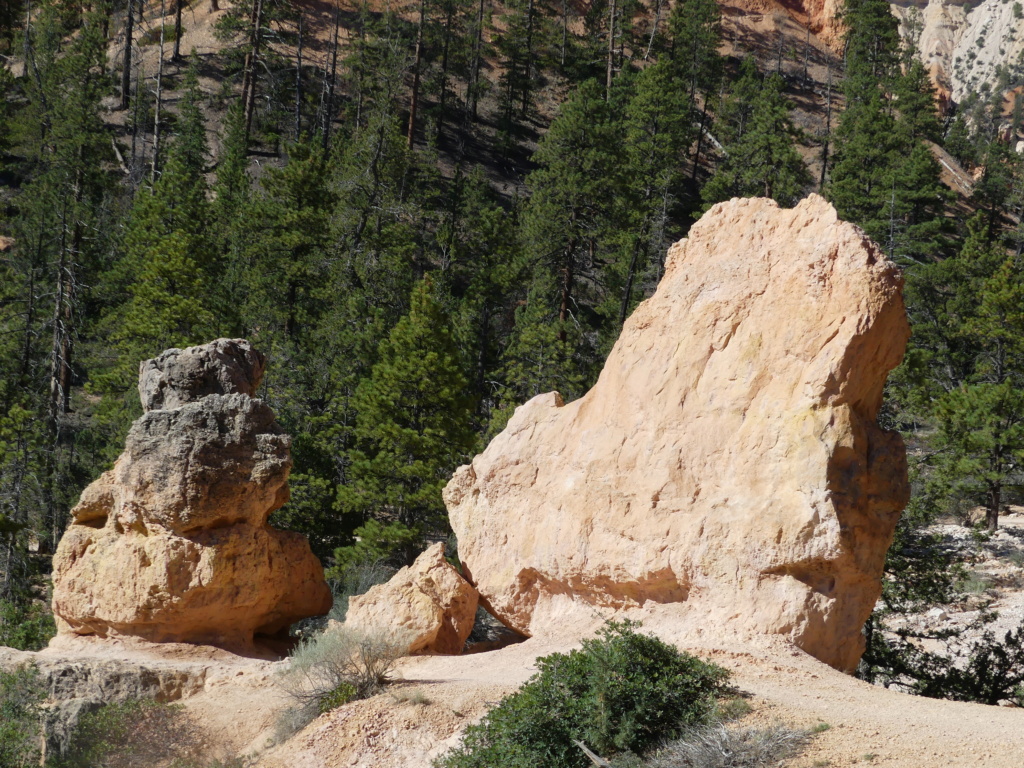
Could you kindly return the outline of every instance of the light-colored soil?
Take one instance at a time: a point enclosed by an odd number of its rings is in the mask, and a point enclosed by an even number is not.
[[[694,640],[696,633],[674,625],[668,611],[646,612],[646,627],[733,671],[733,682],[755,708],[744,724],[781,722],[808,730],[825,722],[829,727],[813,737],[808,750],[789,764],[794,767],[867,765],[919,768],[926,766],[987,766],[993,768],[1017,768],[1024,753],[1024,710],[925,699],[874,687],[836,671],[777,640],[730,638],[713,642]],[[258,751],[254,763],[262,768],[336,768],[360,766],[379,768],[428,768],[433,758],[457,743],[459,731],[533,674],[535,657],[573,646],[571,637],[535,639],[497,651],[461,657],[423,657],[406,660],[401,669],[403,681],[391,691],[364,702],[349,704],[321,717],[288,741]],[[411,702],[413,692],[425,697],[428,703]],[[266,732],[264,744],[269,745],[274,736]],[[200,696],[186,706],[200,705]]]
[[[264,768],[428,768],[432,760],[455,745],[462,730],[536,672],[535,658],[571,648],[601,624],[596,615],[588,627],[575,624],[561,636],[536,638],[495,651],[457,657],[414,657],[401,662],[398,682],[382,695],[326,713],[289,739],[278,727],[282,712],[292,703],[279,682],[287,663],[243,658],[220,651],[184,646],[139,649],[99,642],[52,649],[42,655],[87,655],[102,658],[139,658],[152,666],[154,658],[173,665],[204,669],[203,691],[180,702],[204,732],[210,757],[248,756],[247,765]],[[1018,768],[1024,755],[1024,710],[927,699],[872,686],[833,670],[777,638],[745,638],[720,634],[716,628],[681,619],[679,607],[656,606],[631,612],[651,632],[731,670],[734,684],[754,708],[744,725],[783,723],[808,730],[823,723],[830,727],[813,736],[806,751],[788,764],[793,768],[872,766],[922,768],[933,766]],[[983,599],[1000,614],[994,626],[999,633],[1017,626],[1024,615],[1024,557],[1024,514],[1004,515],[999,533],[989,538],[972,536],[964,527],[951,525],[936,528],[950,546],[967,550],[975,559],[970,568],[991,586],[962,603],[942,607],[946,618],[922,615],[907,620],[965,627]]]

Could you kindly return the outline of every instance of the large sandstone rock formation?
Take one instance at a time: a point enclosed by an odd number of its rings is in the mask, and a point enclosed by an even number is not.
[[[345,622],[347,626],[360,629],[381,629],[407,641],[409,653],[423,650],[443,654],[459,654],[473,628],[478,601],[478,592],[444,558],[444,543],[437,543],[422,553],[411,566],[403,568],[387,583],[373,587],[365,595],[351,597]]]
[[[252,397],[264,372],[264,357],[243,340],[220,340],[199,347],[168,351],[140,366],[140,394],[146,413],[131,426],[124,451],[114,467],[85,489],[55,555],[53,606],[60,632],[84,635],[128,635],[155,641],[201,642],[222,645],[250,645],[255,634],[274,635],[303,617],[327,613],[332,601],[320,564],[301,535],[273,530],[266,524],[269,514],[287,502],[291,446],[266,403]]]
[[[900,361],[909,334],[898,271],[856,226],[841,222],[828,202],[813,195],[788,211],[765,199],[734,200],[713,207],[670,252],[658,291],[629,318],[593,390],[567,406],[556,393],[541,395],[517,409],[507,427],[471,465],[460,467],[444,492],[464,569],[486,606],[509,627],[528,635],[554,629],[567,605],[628,606],[647,602],[687,604],[680,611],[705,624],[785,635],[814,656],[840,669],[853,668],[863,650],[861,629],[878,596],[884,557],[908,492],[904,446],[900,437],[875,423],[887,374]]]

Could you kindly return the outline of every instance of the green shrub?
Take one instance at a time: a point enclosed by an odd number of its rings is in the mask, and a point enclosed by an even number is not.
[[[317,703],[319,713],[322,714],[348,703],[356,698],[357,694],[355,686],[348,682],[342,682],[333,689],[322,696]]]
[[[42,650],[56,633],[56,626],[52,615],[46,606],[34,600],[15,601],[7,600],[0,600],[0,645],[22,650],[33,651]]]
[[[1014,631],[1006,632],[1001,641],[990,631],[984,631],[978,639],[969,644],[962,642],[959,630],[950,629],[935,633],[931,638],[945,642],[949,653],[942,654],[925,651],[917,643],[919,636],[905,630],[892,634],[876,631],[871,639],[875,661],[869,681],[887,687],[896,685],[922,696],[993,705],[1005,700],[1024,706],[1024,636],[1024,622]],[[983,615],[977,624],[983,626],[992,617]]]
[[[461,746],[434,763],[439,768],[586,768],[589,760],[574,741],[579,740],[602,756],[630,751],[641,752],[662,739],[675,735],[683,728],[705,722],[712,716],[728,672],[680,651],[657,638],[636,632],[636,622],[609,622],[596,638],[584,641],[581,649],[565,654],[557,653],[538,659],[539,672],[485,716],[480,724],[468,727]]]
[[[147,30],[140,36],[138,45],[146,46],[160,43],[161,32],[161,28],[157,26]],[[175,24],[163,24],[164,45],[175,42]]]
[[[12,672],[0,672],[0,765],[4,768],[20,768],[39,765],[40,753],[41,704],[45,695],[45,688],[35,667],[26,665]]]
[[[1024,698],[1020,697],[1021,687],[1024,682],[1024,622],[1014,631],[1007,631],[1001,642],[990,632],[986,632],[957,658],[945,657],[922,651],[908,651],[914,673],[913,692],[923,696],[994,705],[1005,699],[1011,701],[1019,706],[1024,705]]]
[[[173,768],[206,768],[210,764],[204,755],[204,733],[180,705],[162,703],[147,699],[111,703],[83,714],[74,728],[66,754],[52,757],[46,763],[51,768],[136,768],[140,766],[169,765]]]
[[[344,622],[350,597],[364,594],[373,586],[387,582],[396,572],[395,568],[378,559],[351,563],[343,568],[336,566],[328,571],[334,599],[329,618]]]
[[[339,579],[349,570],[371,563],[384,563],[403,559],[403,554],[418,549],[423,540],[420,532],[397,521],[385,524],[372,519],[353,531],[358,540],[354,545],[336,548],[334,553],[335,564],[327,573],[328,578]]]
[[[153,702],[133,701],[109,704],[82,716],[74,732],[69,753],[57,762],[60,768],[93,768],[101,765],[109,753],[129,750],[129,738],[133,733],[136,721],[146,707],[157,706]]]

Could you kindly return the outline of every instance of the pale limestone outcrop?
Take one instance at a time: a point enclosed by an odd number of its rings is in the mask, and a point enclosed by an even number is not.
[[[277,424],[268,405],[252,397],[263,374],[264,358],[244,341],[222,339],[200,347],[170,351],[140,366],[140,394],[148,411],[131,426],[124,451],[112,468],[84,490],[54,559],[54,612],[61,632],[85,635],[129,635],[155,641],[202,642],[223,645],[250,645],[255,634],[274,635],[303,617],[327,613],[332,601],[320,564],[301,535],[270,529],[266,518],[288,500],[290,441]]]
[[[345,623],[350,628],[369,630],[382,630],[396,637],[408,638],[409,652],[425,651],[443,654],[460,654],[473,627],[478,601],[478,593],[444,557],[444,543],[438,543],[425,550],[411,566],[403,567],[388,583],[372,587],[365,595],[351,597]]]
[[[789,211],[765,199],[734,200],[713,207],[667,255],[665,274],[656,292],[628,319],[595,387],[582,398],[564,406],[557,393],[541,395],[517,409],[507,427],[470,465],[459,468],[444,493],[465,573],[495,616],[524,635],[554,631],[566,605],[632,607],[646,602],[681,603],[680,613],[705,626],[784,635],[821,660],[844,670],[854,667],[863,650],[861,629],[879,594],[883,560],[908,491],[904,445],[898,434],[884,431],[875,422],[888,372],[900,362],[909,335],[899,270],[854,226],[840,221],[829,203],[814,194]]]

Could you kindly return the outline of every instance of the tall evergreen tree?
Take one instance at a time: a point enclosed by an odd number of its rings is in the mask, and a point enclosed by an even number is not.
[[[913,66],[905,77],[900,67],[899,40],[896,21],[884,0],[847,0],[843,17],[846,24],[846,75],[843,87],[847,102],[835,135],[834,163],[827,193],[841,216],[862,225],[872,238],[883,245],[891,258],[920,260],[942,246],[942,209],[947,195],[940,181],[939,165],[922,140],[935,133],[922,97],[927,98],[928,90]],[[906,111],[901,114],[898,93],[903,92]]]
[[[724,60],[719,53],[721,41],[721,12],[716,0],[679,0],[673,8],[668,21],[671,39],[670,57],[680,80],[684,83],[692,110],[692,119],[698,130],[696,139],[691,176],[691,180],[696,178],[702,151],[706,146],[704,133],[710,128],[711,102],[717,92],[723,73]]]
[[[220,273],[208,235],[210,214],[204,168],[208,153],[196,62],[194,54],[184,82],[176,135],[163,170],[153,187],[140,190],[134,203],[124,242],[124,256],[108,277],[111,291],[123,290],[128,300],[117,308],[107,322],[110,336],[117,346],[118,363],[99,387],[109,393],[132,391],[138,362],[170,347],[201,343],[217,335],[216,310],[218,303],[214,288]]]
[[[749,122],[738,139],[725,145],[723,162],[702,190],[703,199],[709,204],[736,197],[757,196],[771,197],[787,207],[795,204],[811,181],[809,173],[794,145],[794,128],[789,118],[790,108],[783,93],[784,83],[781,77],[773,74],[766,79],[753,102]]]
[[[662,61],[645,68],[631,83],[620,77],[619,88],[625,92],[624,121],[619,133],[624,141],[625,161],[617,169],[622,184],[609,185],[610,189],[619,192],[614,220],[623,235],[617,239],[618,251],[608,262],[605,281],[610,293],[608,312],[614,318],[608,334],[614,340],[628,314],[650,285],[640,285],[645,275],[651,283],[660,279],[664,254],[668,245],[679,233],[677,225],[680,214],[685,156],[694,139],[696,130],[690,118],[692,110],[682,83],[670,62]]]
[[[523,214],[524,243],[532,260],[545,266],[536,275],[557,281],[550,288],[550,295],[556,297],[559,337],[563,344],[569,342],[568,324],[593,325],[589,317],[598,301],[591,291],[599,271],[597,257],[610,226],[617,192],[616,152],[618,132],[610,106],[604,99],[604,89],[596,80],[589,80],[565,103],[534,156],[539,166],[526,180],[532,194]]]
[[[350,483],[339,490],[340,507],[365,521],[372,519],[385,524],[397,524],[423,533],[445,531],[447,526],[441,492],[455,467],[470,453],[477,441],[472,429],[473,399],[468,390],[462,357],[455,344],[450,321],[434,294],[433,284],[428,278],[417,285],[411,296],[409,313],[398,322],[381,348],[380,358],[369,377],[359,384],[356,394],[356,437],[359,445],[353,453]]]

